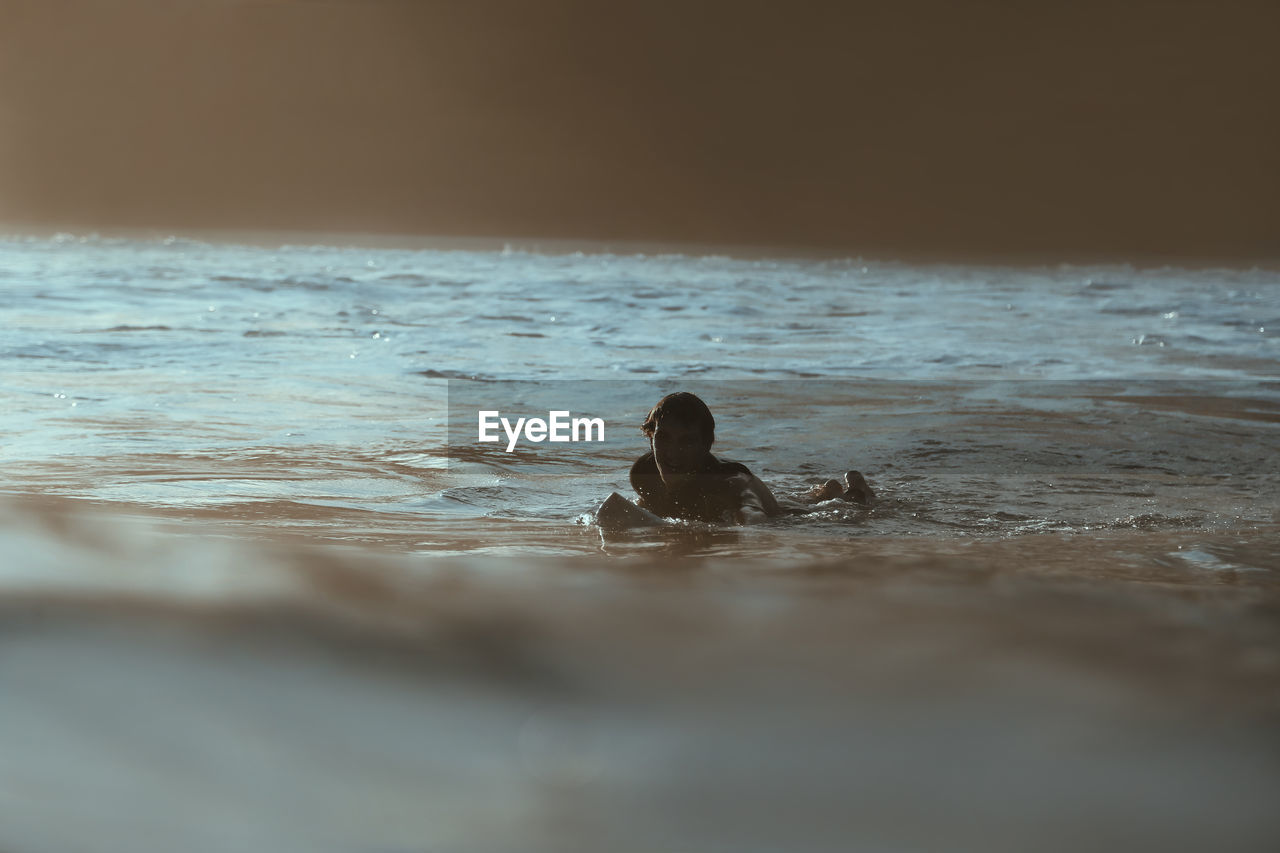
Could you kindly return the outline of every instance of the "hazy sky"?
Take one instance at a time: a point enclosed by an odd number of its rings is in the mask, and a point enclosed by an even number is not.
[[[282,228],[442,234],[764,243],[833,247],[875,254],[1026,255],[1052,260],[1083,256],[1280,259],[1280,3],[1079,2],[1055,4],[1000,2],[608,2],[604,0],[56,0],[0,0],[0,220],[88,226]]]

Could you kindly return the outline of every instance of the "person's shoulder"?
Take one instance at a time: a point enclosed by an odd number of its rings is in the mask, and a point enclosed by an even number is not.
[[[649,451],[637,459],[630,468],[629,477],[633,489],[643,497],[648,497],[662,488],[662,483],[657,467],[653,452]]]
[[[745,464],[716,457],[717,472],[726,475],[745,474],[749,477],[754,476],[750,470]]]
[[[657,467],[653,452],[649,451],[638,458],[631,467],[630,471],[632,476],[652,474],[657,474]]]

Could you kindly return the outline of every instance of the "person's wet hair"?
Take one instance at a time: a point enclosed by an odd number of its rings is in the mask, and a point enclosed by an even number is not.
[[[697,396],[689,392],[675,392],[664,397],[650,410],[641,428],[642,433],[648,437],[652,437],[660,421],[669,418],[698,426],[706,447],[710,448],[714,441],[715,421],[707,405]]]

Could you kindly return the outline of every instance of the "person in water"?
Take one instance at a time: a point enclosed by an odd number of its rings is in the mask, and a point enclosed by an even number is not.
[[[650,451],[637,459],[630,469],[630,481],[639,498],[636,506],[654,516],[708,522],[752,523],[791,512],[804,511],[804,507],[783,506],[760,479],[743,464],[718,458],[710,452],[715,436],[715,420],[706,404],[693,393],[677,392],[662,398],[649,413],[641,429],[650,441]],[[875,497],[860,473],[849,471],[844,486],[834,479],[814,488],[801,499],[801,504],[840,498],[862,504],[870,504]],[[600,517],[644,524],[643,517],[618,504],[626,500],[615,493],[601,506]]]

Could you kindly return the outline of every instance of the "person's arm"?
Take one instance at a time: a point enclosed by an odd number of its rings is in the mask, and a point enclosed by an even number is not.
[[[740,524],[751,524],[766,521],[768,518],[782,514],[782,510],[777,501],[768,488],[758,477],[745,470],[730,478],[738,490],[738,508],[734,515],[734,520]]]

